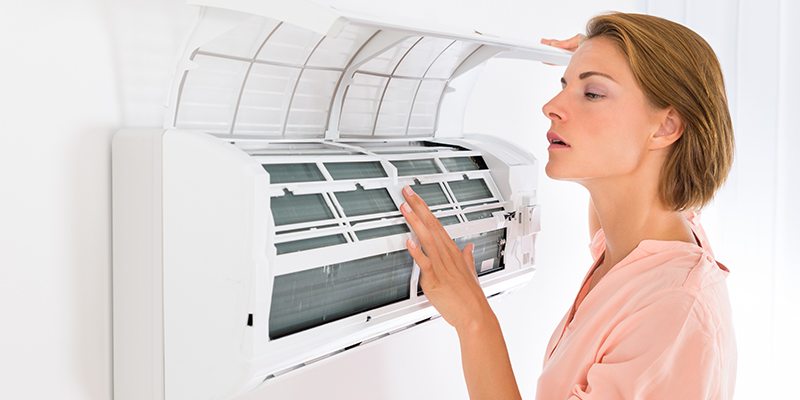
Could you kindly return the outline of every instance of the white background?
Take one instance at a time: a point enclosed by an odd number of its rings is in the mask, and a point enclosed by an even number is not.
[[[110,137],[121,127],[161,127],[163,107],[176,63],[178,51],[196,14],[180,0],[92,0],[3,2],[0,8],[0,319],[0,399],[111,399]],[[705,227],[718,258],[732,270],[728,280],[739,342],[738,399],[775,398],[792,379],[800,349],[791,341],[800,335],[798,284],[800,277],[790,251],[799,246],[800,212],[792,205],[800,203],[800,161],[792,155],[800,140],[790,129],[799,109],[800,80],[789,72],[800,70],[799,28],[789,26],[800,18],[800,9],[789,0],[677,2],[661,1],[420,1],[383,1],[349,0],[329,3],[374,14],[394,13],[476,27],[479,31],[539,41],[540,37],[566,38],[582,31],[589,17],[607,10],[654,13],[691,26],[711,43],[723,64],[737,137],[737,158],[729,182],[704,214]],[[306,398],[445,399],[466,398],[455,334],[441,319],[285,376],[244,399]],[[532,400],[547,340],[559,319],[568,308],[590,263],[586,211],[587,194],[579,185],[552,181],[540,173],[540,202],[543,206],[543,231],[537,244],[537,273],[532,284],[495,303],[523,396]],[[545,134],[549,124],[541,112],[542,105],[559,90],[562,68],[514,61],[494,61],[487,66],[474,91],[465,122],[465,131],[495,134],[533,152],[543,164],[547,158]]]

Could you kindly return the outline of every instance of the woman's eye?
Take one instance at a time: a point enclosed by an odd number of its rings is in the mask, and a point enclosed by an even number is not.
[[[588,92],[584,94],[586,97],[592,100],[596,100],[601,98],[605,96],[599,94]]]

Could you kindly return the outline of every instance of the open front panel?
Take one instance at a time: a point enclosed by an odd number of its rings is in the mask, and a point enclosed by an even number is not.
[[[281,155],[281,144],[249,150],[270,174],[271,213],[274,219],[276,258],[269,322],[269,338],[275,339],[421,295],[416,278],[411,291],[413,261],[403,245],[411,230],[398,210],[403,201],[399,189],[408,183],[445,225],[464,224],[471,233],[455,239],[461,248],[469,242],[475,243],[475,271],[482,275],[502,270],[507,229],[498,229],[498,221],[504,221],[505,204],[480,153],[449,146],[371,146],[362,143],[350,147],[364,150],[361,154],[341,154],[334,148],[328,154],[320,147],[313,156],[299,155],[288,149]],[[354,253],[353,257],[330,263],[309,262],[302,252],[330,255],[348,253],[348,245],[370,242],[368,253]]]
[[[435,132],[441,100],[448,82],[453,79],[458,68],[483,45],[473,42],[392,31],[351,23],[334,36],[324,36],[309,30],[268,18],[253,16],[241,24],[193,50],[189,58],[191,67],[183,73],[171,122],[177,128],[196,129],[216,134],[253,135],[276,138],[323,138],[330,129],[336,130],[336,137],[391,136],[431,137]]]

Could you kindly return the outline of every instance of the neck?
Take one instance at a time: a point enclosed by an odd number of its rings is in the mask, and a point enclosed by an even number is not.
[[[675,240],[695,243],[691,229],[680,212],[668,209],[658,197],[658,184],[659,180],[657,168],[640,168],[637,172],[631,175],[608,177],[598,181],[586,181],[580,182],[589,190],[600,224],[604,231],[606,240],[606,250],[603,263],[603,268],[610,268],[624,258],[645,239],[660,240]]]

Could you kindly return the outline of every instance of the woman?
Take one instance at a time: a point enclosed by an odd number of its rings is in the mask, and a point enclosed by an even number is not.
[[[725,279],[728,270],[716,261],[696,215],[725,180],[733,159],[733,136],[720,66],[712,50],[700,36],[679,24],[648,15],[615,13],[595,17],[587,24],[587,34],[562,42],[542,40],[546,44],[576,50],[561,80],[563,90],[542,108],[550,122],[547,175],[553,179],[576,181],[589,191],[590,248],[595,262],[587,274],[577,298],[551,337],[537,389],[537,399],[731,399],[736,372],[736,351]],[[499,324],[480,288],[473,267],[472,244],[460,251],[421,199],[406,186],[402,210],[419,241],[408,240],[407,248],[421,269],[421,285],[432,304],[457,331],[460,340],[464,373],[471,399],[507,399],[520,398]]]

